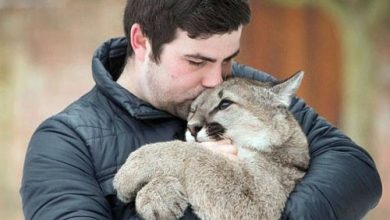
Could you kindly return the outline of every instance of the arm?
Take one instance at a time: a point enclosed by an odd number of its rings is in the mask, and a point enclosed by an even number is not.
[[[111,219],[111,213],[109,204],[105,199],[99,186],[94,177],[94,171],[91,159],[87,148],[83,142],[74,131],[59,121],[52,120],[48,120],[41,125],[33,136],[28,148],[25,161],[23,175],[22,184],[20,192],[22,197],[23,208],[25,219],[71,219],[75,218],[80,219]]]
[[[313,109],[308,106],[301,100],[295,99],[290,108],[296,118],[302,127],[309,140],[311,161],[309,169],[303,180],[298,184],[288,199],[282,219],[361,219],[368,211],[376,206],[382,194],[382,188],[380,178],[378,172],[372,159],[365,150],[361,148],[354,143],[339,130],[320,117]],[[263,81],[273,81],[276,79],[263,72],[235,63],[232,70],[233,74],[237,76],[241,76]]]

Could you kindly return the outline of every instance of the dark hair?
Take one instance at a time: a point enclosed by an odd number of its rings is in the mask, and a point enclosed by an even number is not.
[[[130,43],[130,31],[133,24],[136,23],[140,24],[143,34],[149,38],[152,46],[153,59],[157,62],[159,62],[162,46],[174,40],[177,27],[187,32],[190,38],[207,38],[215,34],[222,34],[231,32],[238,29],[242,25],[248,24],[250,20],[250,13],[249,0],[128,0],[125,10],[124,19],[124,32],[129,43],[128,46],[127,55],[130,56],[134,53]]]

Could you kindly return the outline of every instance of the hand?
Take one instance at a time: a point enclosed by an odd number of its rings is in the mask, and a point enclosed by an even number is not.
[[[228,139],[224,139],[224,140],[213,142],[201,142],[200,144],[204,147],[214,152],[219,153],[233,160],[237,160],[237,156],[238,150],[236,146],[232,144],[232,141]]]

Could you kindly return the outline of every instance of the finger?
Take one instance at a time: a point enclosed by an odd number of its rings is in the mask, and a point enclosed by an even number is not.
[[[202,144],[202,146],[212,151],[219,153],[225,153],[235,155],[237,155],[238,151],[237,147],[235,145],[227,144],[221,144],[214,142],[209,142],[211,143],[206,143]]]
[[[200,144],[205,147],[214,147],[218,145],[227,145],[232,144],[231,140],[229,139],[225,139],[223,140],[217,141],[201,142]]]
[[[223,155],[230,159],[234,161],[238,159],[238,156],[236,155],[231,154],[223,153]]]
[[[215,150],[219,152],[228,154],[237,155],[238,151],[237,147],[235,145],[227,144],[229,145],[224,144],[226,145],[220,145],[216,146]]]
[[[218,141],[214,142],[216,143],[221,144],[232,144],[232,141],[229,139],[223,139]]]

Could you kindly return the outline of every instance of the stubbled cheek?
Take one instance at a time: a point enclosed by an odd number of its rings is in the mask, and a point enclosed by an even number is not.
[[[173,63],[170,63],[167,67],[166,69],[170,77],[173,82],[174,83],[182,85],[184,87],[196,87],[196,85],[200,85],[204,76],[206,75],[207,71],[195,69],[187,64],[182,62],[177,62]]]
[[[176,79],[186,77],[193,76],[194,70],[193,70],[186,65],[185,63],[179,62],[170,62],[166,67],[167,72],[168,72],[171,77],[171,78]]]

